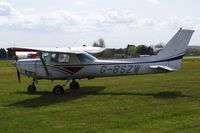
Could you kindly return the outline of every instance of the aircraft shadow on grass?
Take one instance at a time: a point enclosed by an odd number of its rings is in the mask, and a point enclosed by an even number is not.
[[[59,103],[75,100],[88,96],[93,94],[97,94],[104,90],[107,87],[101,86],[97,86],[93,87],[91,86],[89,87],[83,87],[79,90],[73,90],[67,89],[63,95],[56,95],[54,94],[50,91],[37,91],[37,92],[33,94],[28,94],[30,93],[23,91],[25,92],[15,92],[15,93],[27,95],[32,95],[37,96],[39,97],[30,98],[32,99],[27,99],[23,101],[20,101],[6,106],[28,107],[37,107],[46,106]]]
[[[184,97],[197,98],[192,96],[182,94],[182,92],[180,91],[162,91],[164,92],[152,93],[136,93],[138,92],[134,93],[100,93],[101,96],[101,94],[104,95],[127,95],[131,96],[129,95],[136,96],[148,96],[156,98],[165,99],[172,99],[180,97]]]
[[[17,92],[15,93],[30,95],[38,95],[38,97],[35,97],[31,99],[27,99],[23,101],[20,101],[6,106],[28,107],[32,108],[37,107],[39,107],[46,106],[59,103],[65,102],[78,99],[92,95],[100,95],[119,96],[139,96],[152,97],[162,99],[173,99],[181,97],[184,98],[184,97],[189,98],[200,98],[200,97],[196,97],[188,95],[184,95],[181,91],[166,91],[155,93],[145,93],[127,92],[118,93],[112,92],[101,92],[107,87],[103,86],[98,86],[94,87],[90,86],[92,87],[83,87],[79,90],[71,90],[69,89],[65,91],[65,94],[61,95],[56,95],[51,92],[43,91],[39,91],[34,94],[30,94],[27,92]]]

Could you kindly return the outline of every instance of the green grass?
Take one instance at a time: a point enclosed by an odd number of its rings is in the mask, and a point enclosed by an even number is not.
[[[55,84],[62,84],[62,81],[51,82],[49,81],[40,81],[37,85],[38,90],[36,94],[32,95],[27,93],[26,90],[27,85],[31,83],[31,79],[23,76],[21,85],[17,82],[15,69],[11,64],[12,61],[0,61],[0,133],[71,133],[69,132],[82,133],[130,133],[134,132],[149,133],[170,133],[174,132],[181,133],[198,133],[200,129],[200,59],[196,58],[197,59],[184,59],[183,64],[183,68],[179,71],[174,73],[150,75],[103,78],[99,78],[92,80],[81,80],[79,81],[82,88],[80,90],[72,91],[67,88],[64,95],[57,96],[51,93],[52,89]]]
[[[0,60],[0,65],[1,69],[3,67],[13,67],[12,62],[13,64],[14,60]]]

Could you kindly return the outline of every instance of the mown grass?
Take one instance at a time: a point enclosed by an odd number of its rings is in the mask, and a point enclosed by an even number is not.
[[[80,90],[72,91],[67,88],[64,95],[56,96],[51,92],[54,85],[63,83],[60,81],[53,82],[47,81],[40,81],[37,85],[38,90],[36,94],[31,95],[26,92],[27,85],[31,83],[31,79],[23,76],[21,85],[17,82],[15,69],[11,64],[12,61],[0,61],[0,133],[61,133],[65,132],[86,133],[130,133],[134,132],[161,133],[169,133],[173,132],[182,133],[198,133],[200,129],[200,59],[196,58],[194,59],[184,59],[183,64],[183,68],[179,71],[174,73],[150,75],[132,76],[105,78],[99,78],[92,80],[81,80],[79,81],[82,88]]]

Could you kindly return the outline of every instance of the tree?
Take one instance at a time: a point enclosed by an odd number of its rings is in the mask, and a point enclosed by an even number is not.
[[[153,55],[153,48],[149,47],[151,46],[148,47],[144,45],[139,45],[137,46],[133,45],[129,45],[127,46],[127,50],[126,54],[129,55],[133,56],[146,55]]]
[[[153,48],[149,46],[147,50],[147,54],[149,55],[153,55],[154,53],[154,52]]]
[[[104,49],[105,45],[105,41],[101,38],[99,38],[98,41],[94,41],[92,46],[95,47],[103,47]]]
[[[1,59],[5,59],[6,57],[6,50],[2,48],[0,50],[0,57]]]
[[[147,54],[147,47],[144,45],[139,45],[137,48],[137,49],[136,53],[142,55],[143,55]]]
[[[98,39],[99,45],[99,47],[103,47],[104,48],[105,47],[105,43],[104,39],[100,38]]]
[[[189,48],[189,50],[188,48],[185,54],[185,55],[190,56],[200,56],[200,50],[196,49],[193,49]]]
[[[133,44],[132,46],[129,46],[128,51],[128,55],[135,55],[136,53],[136,48]]]
[[[129,43],[126,49],[126,54],[130,56],[135,56],[136,55],[136,51],[137,47],[134,45],[129,45]]]
[[[94,41],[92,46],[94,47],[98,47],[98,45],[99,45],[97,41]]]
[[[12,51],[8,51],[7,54],[9,59],[15,59],[16,57],[16,53]]]
[[[160,44],[156,44],[153,48],[154,53],[155,55],[159,53],[159,51],[163,49],[164,48],[164,44],[162,43],[158,43]]]
[[[158,44],[157,44],[153,47],[156,48],[163,48],[164,47],[164,43],[160,43]]]

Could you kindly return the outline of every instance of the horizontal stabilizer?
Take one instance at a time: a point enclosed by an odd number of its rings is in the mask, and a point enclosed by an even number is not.
[[[158,65],[153,65],[151,66],[150,67],[150,68],[155,69],[159,69],[171,72],[175,71],[177,69],[174,69],[168,66]]]

